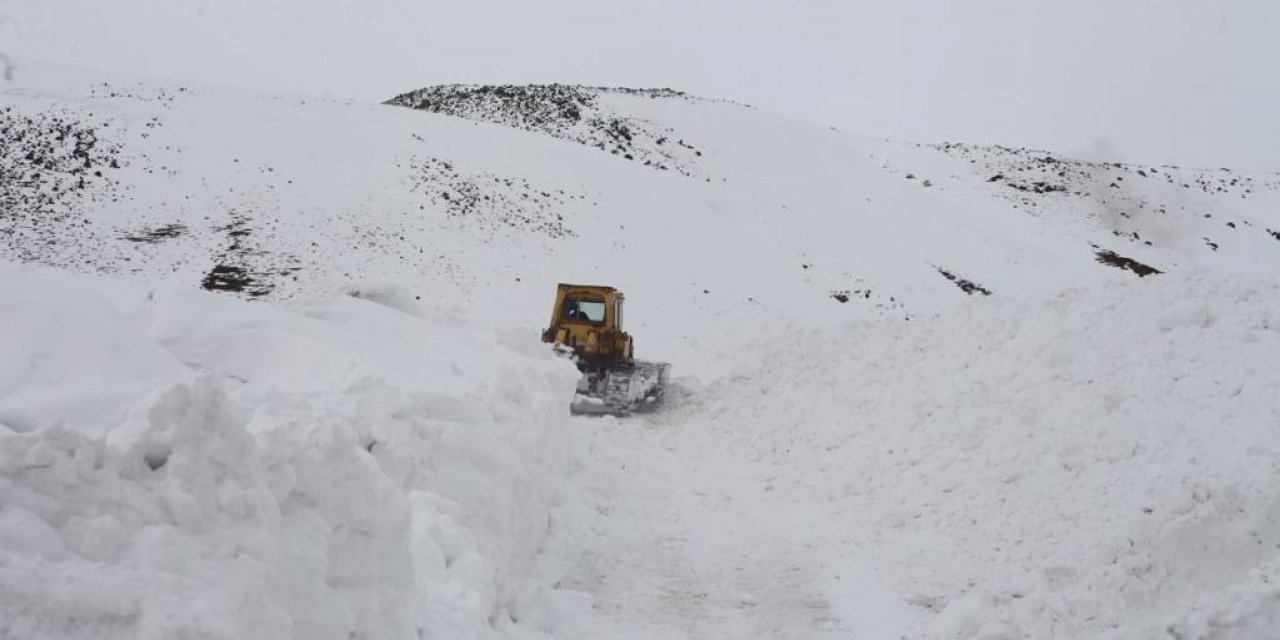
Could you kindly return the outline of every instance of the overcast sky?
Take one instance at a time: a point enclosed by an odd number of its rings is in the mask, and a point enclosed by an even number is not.
[[[445,82],[552,82],[660,86],[737,99],[777,113],[870,134],[927,141],[945,140],[1030,145],[1141,162],[1280,170],[1280,0],[772,0],[32,0],[0,0],[10,20],[0,27],[0,51],[82,65],[236,85],[276,88],[380,100],[421,85]]]

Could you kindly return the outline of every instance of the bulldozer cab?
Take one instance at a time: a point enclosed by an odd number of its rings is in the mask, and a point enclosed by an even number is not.
[[[632,354],[631,338],[622,328],[623,293],[614,288],[598,285],[579,285],[560,283],[558,287],[549,327],[543,333],[543,341],[570,348],[584,361],[595,364],[611,366],[631,363]]]

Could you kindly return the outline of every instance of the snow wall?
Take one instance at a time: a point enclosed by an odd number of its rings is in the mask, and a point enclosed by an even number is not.
[[[565,418],[577,371],[525,336],[503,339],[414,315],[416,301],[390,291],[362,292],[296,311],[199,292],[153,291],[120,282],[0,264],[0,517],[0,638],[147,638],[306,639],[480,637],[508,623],[538,588],[522,579],[547,533],[573,456]]]

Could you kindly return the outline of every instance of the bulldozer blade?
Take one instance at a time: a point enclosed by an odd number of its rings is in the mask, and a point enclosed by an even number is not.
[[[654,411],[661,403],[669,376],[670,364],[638,361],[631,366],[607,371],[592,382],[582,385],[570,408],[574,415],[603,415],[626,416],[636,412]]]

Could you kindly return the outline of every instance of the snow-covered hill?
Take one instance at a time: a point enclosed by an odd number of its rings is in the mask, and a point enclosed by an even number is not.
[[[726,314],[842,319],[871,312],[905,317],[965,298],[967,280],[1000,297],[1048,296],[1062,287],[1135,277],[1098,261],[1101,254],[1171,272],[1194,265],[1246,273],[1269,273],[1280,265],[1279,176],[1166,168],[1100,165],[1028,150],[915,145],[871,140],[780,118],[732,103],[700,99],[669,90],[631,91],[568,87],[445,87],[412,92],[391,100],[428,112],[220,88],[96,76],[54,67],[26,65],[26,84],[6,89],[6,128],[25,132],[23,145],[6,145],[5,172],[23,178],[4,181],[5,201],[39,204],[41,214],[7,221],[5,256],[86,270],[119,272],[279,300],[315,295],[370,281],[395,282],[422,296],[520,326],[545,313],[549,286],[560,280],[611,281],[630,293],[641,350],[702,340],[688,329]],[[94,143],[83,158],[73,149],[31,155],[30,148],[63,138],[58,118],[74,121]],[[680,308],[681,316],[663,316],[658,308]]]
[[[18,637],[407,637],[483,637],[789,638],[1254,637],[1280,623],[1274,582],[1280,531],[1280,447],[1268,437],[1280,423],[1280,311],[1274,304],[1280,261],[1280,174],[1086,162],[1049,151],[874,140],[676,91],[557,86],[429,86],[376,105],[111,75],[32,62],[0,95],[0,257],[6,266],[0,399],[0,628]],[[571,420],[558,410],[574,376],[536,343],[556,282],[595,282],[623,288],[639,355],[674,362],[678,385],[667,411],[644,419]]]

